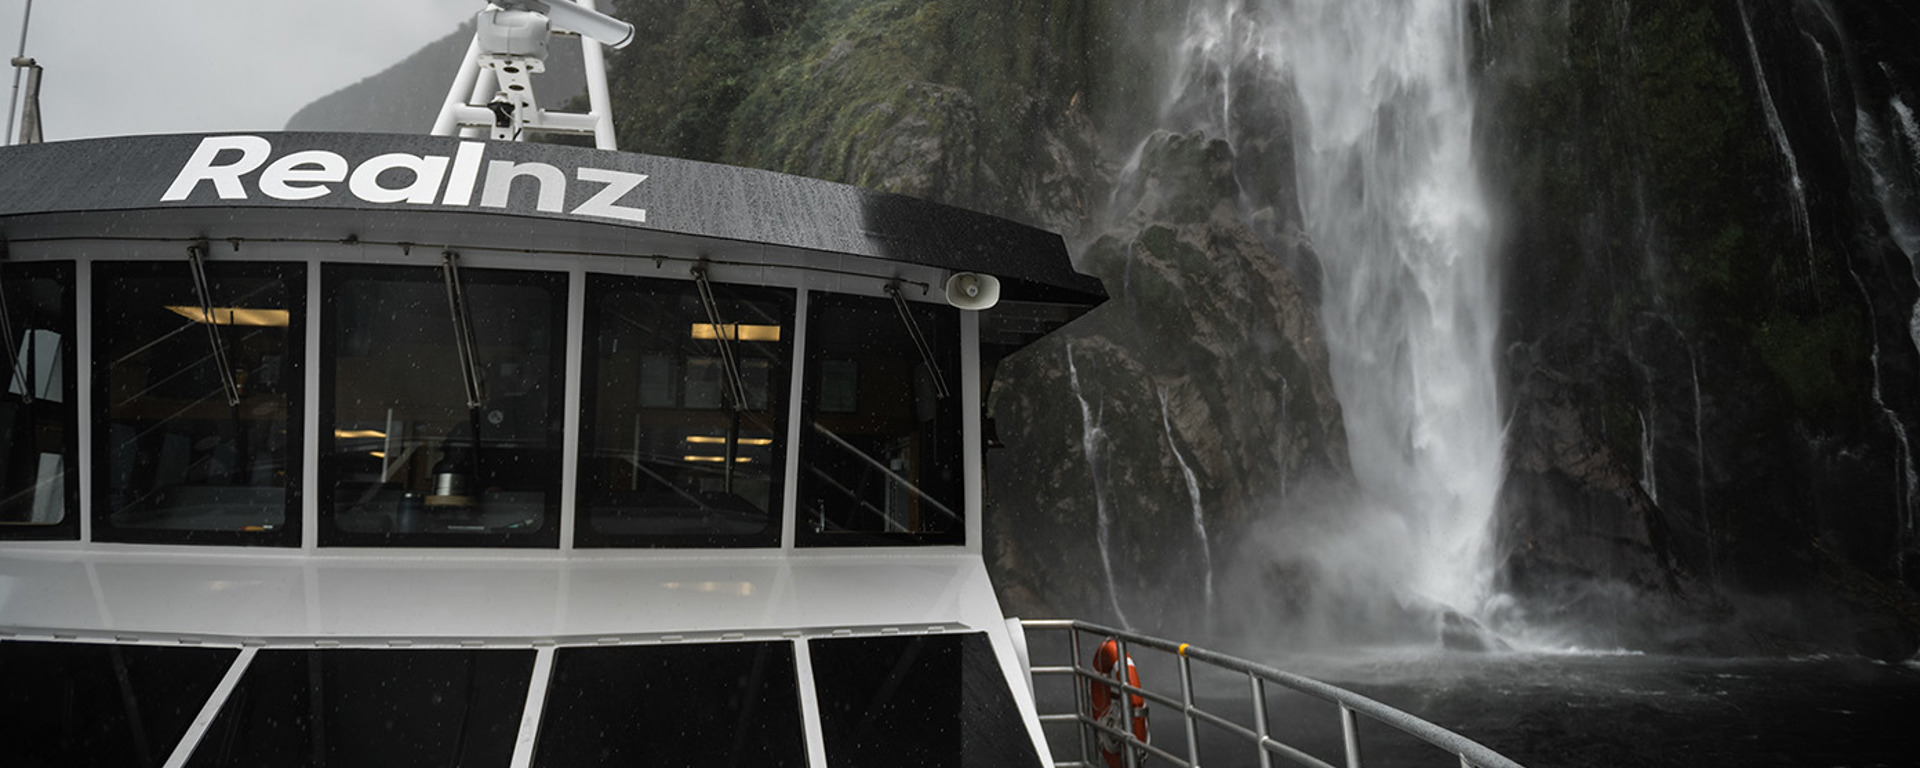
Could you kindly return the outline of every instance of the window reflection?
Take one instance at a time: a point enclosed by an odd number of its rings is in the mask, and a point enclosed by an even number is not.
[[[532,650],[484,649],[480,650],[268,649],[258,653],[185,764],[193,768],[428,766],[506,767],[510,762],[535,658]]]
[[[713,301],[710,309],[695,282],[594,276],[588,286],[587,338],[592,345],[584,370],[580,489],[584,516],[577,537],[582,546],[774,546],[779,540],[794,306],[791,291],[710,283]],[[728,371],[731,357],[739,381]]]
[[[823,745],[829,763],[840,768],[891,768],[895,766],[947,766],[953,768],[1039,766],[1039,755],[1018,711],[988,638],[980,632],[956,635],[913,635],[808,640],[819,707]]]
[[[734,766],[805,766],[806,760],[794,651],[791,642],[742,642],[709,644],[563,648],[556,653],[533,765],[539,768],[583,766],[672,766],[688,768],[730,768]]]
[[[96,380],[96,402],[104,404],[105,419],[98,423],[96,483],[102,488],[95,537],[106,540],[298,543],[298,437],[305,285],[303,264],[206,262],[204,296],[188,259],[159,262],[102,262],[94,265],[95,365],[104,374]]]
[[[0,336],[3,340],[5,387],[0,392],[0,538],[78,538],[78,517],[70,513],[78,504],[78,473],[70,472],[77,449],[73,351],[73,303],[74,269],[71,263],[0,263]]]
[[[322,544],[373,545],[554,546],[557,542],[566,278],[565,274],[483,269],[459,269],[451,291],[445,267],[329,266],[325,273],[323,317],[322,480]],[[463,359],[459,346],[470,333],[472,359]],[[469,308],[470,325],[461,322],[456,297]]]
[[[931,370],[911,337],[910,326],[890,299],[843,295],[815,295],[809,310],[806,393],[800,459],[798,544],[832,546],[915,543],[954,544],[964,543],[960,398],[957,394],[959,363],[958,311],[943,305],[909,302],[912,321],[930,345],[934,366]],[[934,376],[942,376],[950,394],[942,398]]]
[[[102,766],[163,766],[238,654],[236,649],[145,645],[0,641],[0,729],[0,761],[9,766],[37,768],[96,768]]]

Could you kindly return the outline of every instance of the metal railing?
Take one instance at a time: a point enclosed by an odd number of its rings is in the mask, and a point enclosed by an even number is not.
[[[1432,723],[1362,695],[1303,676],[1197,647],[1076,620],[1025,620],[1020,622],[1029,634],[1029,648],[1036,648],[1031,636],[1039,632],[1066,632],[1070,638],[1070,666],[1029,665],[1037,686],[1041,677],[1072,676],[1074,713],[1041,713],[1041,723],[1078,723],[1079,761],[1055,761],[1058,768],[1105,768],[1088,746],[1100,732],[1124,741],[1119,753],[1127,768],[1138,768],[1146,755],[1183,768],[1201,768],[1200,726],[1202,722],[1258,747],[1259,768],[1272,768],[1274,755],[1311,768],[1339,768],[1292,745],[1275,739],[1269,729],[1267,685],[1273,684],[1337,705],[1344,752],[1344,768],[1361,768],[1360,721],[1362,717],[1405,733],[1456,757],[1461,768],[1522,768],[1519,764],[1474,741]],[[1146,689],[1144,672],[1137,687],[1118,675],[1101,674],[1082,662],[1082,635],[1091,635],[1095,643],[1116,639],[1120,658],[1127,659],[1134,650],[1147,649],[1164,652],[1177,659],[1180,683],[1179,697]],[[1247,678],[1253,723],[1243,724],[1201,708],[1195,698],[1193,662]],[[1183,720],[1187,749],[1185,758],[1136,737],[1126,725],[1134,722],[1134,697],[1174,709]],[[1088,712],[1091,689],[1095,684],[1125,691],[1114,698],[1122,709],[1121,729],[1098,721]]]

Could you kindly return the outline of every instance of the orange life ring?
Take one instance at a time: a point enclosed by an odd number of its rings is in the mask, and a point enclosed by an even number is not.
[[[1116,730],[1122,730],[1123,707],[1119,705],[1119,688],[1109,685],[1093,684],[1090,691],[1091,715],[1094,720]],[[1116,662],[1121,656],[1116,639],[1107,639],[1096,651],[1093,661],[1093,671],[1099,676],[1120,680],[1119,666]],[[1122,768],[1122,739],[1106,730],[1098,730],[1095,735],[1098,749],[1108,768]],[[1147,702],[1139,693],[1131,693],[1129,703],[1133,715],[1131,729],[1134,737],[1144,744],[1150,742]],[[1125,683],[1135,688],[1141,687],[1139,675],[1129,655],[1125,659]],[[1136,766],[1144,761],[1145,754],[1143,749],[1137,753]]]

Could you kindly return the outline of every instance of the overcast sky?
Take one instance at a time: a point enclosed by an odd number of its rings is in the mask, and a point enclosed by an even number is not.
[[[124,134],[282,129],[294,111],[319,97],[378,72],[447,33],[485,6],[482,0],[35,0],[25,50],[45,68],[41,101],[45,138],[50,141]],[[20,51],[20,31],[26,0],[0,0],[0,63]],[[13,69],[6,67],[0,87],[12,94]]]

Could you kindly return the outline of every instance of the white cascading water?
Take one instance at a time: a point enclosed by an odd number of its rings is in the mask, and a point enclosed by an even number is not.
[[[1166,392],[1162,387],[1158,392],[1164,430],[1169,448],[1183,476],[1189,497],[1194,533],[1200,548],[1201,561],[1199,565],[1203,568],[1203,594],[1206,606],[1210,609],[1214,602],[1213,565],[1211,551],[1198,479],[1178,447],[1171,426]]]
[[[1408,550],[1389,554],[1403,563],[1402,599],[1424,600],[1477,616],[1493,596],[1492,520],[1503,475],[1503,428],[1495,361],[1498,314],[1488,204],[1474,165],[1472,133],[1476,109],[1467,69],[1467,3],[1460,0],[1297,0],[1283,19],[1282,44],[1296,85],[1298,182],[1305,222],[1324,269],[1322,313],[1335,385],[1342,405],[1354,471],[1371,502],[1406,520]]]
[[[1356,553],[1329,568],[1371,572],[1364,581],[1406,607],[1441,607],[1480,617],[1493,601],[1492,520],[1503,476],[1503,424],[1495,360],[1498,314],[1488,203],[1474,165],[1472,135],[1476,107],[1468,75],[1468,0],[1192,0],[1160,125],[1173,130],[1201,130],[1242,147],[1234,100],[1287,99],[1294,105],[1296,179],[1305,226],[1324,269],[1322,315],[1337,394],[1342,406],[1352,464],[1364,498],[1347,518],[1350,541],[1323,542],[1320,553]]]
[[[1809,258],[1809,281],[1812,282],[1812,247],[1811,230],[1804,183],[1799,171],[1797,160],[1771,94],[1754,37],[1745,2],[1741,0],[1737,5],[1750,59],[1770,134],[1787,167],[1789,174],[1789,192],[1796,232],[1803,237],[1805,250]]]
[[[1102,445],[1105,440],[1105,432],[1090,403],[1083,393],[1073,355],[1072,344],[1067,344],[1066,351],[1070,388],[1081,408],[1083,419],[1082,448],[1091,474],[1096,506],[1096,540],[1112,607],[1122,628],[1132,627],[1122,608],[1114,575],[1110,550],[1111,534],[1111,519],[1107,498],[1107,485],[1101,457]]]

